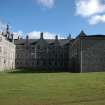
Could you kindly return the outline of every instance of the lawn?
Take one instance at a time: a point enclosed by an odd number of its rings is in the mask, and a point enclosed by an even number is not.
[[[0,73],[0,105],[105,105],[105,73],[101,72],[103,73],[82,73],[78,74],[68,73]]]

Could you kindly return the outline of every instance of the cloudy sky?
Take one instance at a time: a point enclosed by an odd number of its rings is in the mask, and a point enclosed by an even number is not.
[[[105,0],[0,0],[0,28],[2,31],[5,27],[5,23],[6,25],[7,23],[11,26],[11,30],[15,32],[17,32],[24,35],[23,33],[29,34],[30,36],[30,38],[39,38],[40,31],[46,33],[43,35],[47,38],[53,38],[55,35],[56,34],[60,35],[61,38],[67,37],[69,34],[69,32],[72,36],[73,37],[77,36],[80,32],[82,30],[83,30],[88,34],[105,34]]]

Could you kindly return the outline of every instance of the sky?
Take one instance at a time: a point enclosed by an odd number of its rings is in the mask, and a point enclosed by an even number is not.
[[[40,34],[40,32],[44,32],[44,37],[47,38],[53,38],[56,36],[54,35],[59,35],[59,38],[66,38],[70,33],[72,37],[76,37],[80,32],[82,29],[87,35],[100,34],[105,34],[105,0],[0,0],[0,28],[1,30],[5,30],[6,24],[9,24],[10,26],[10,30],[14,32],[14,33],[18,33],[24,36],[28,34],[30,37],[31,38],[39,38]]]

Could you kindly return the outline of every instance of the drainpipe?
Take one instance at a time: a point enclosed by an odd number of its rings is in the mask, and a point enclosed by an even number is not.
[[[80,59],[81,66],[80,70],[81,68],[80,72],[83,72],[82,62],[83,64],[82,55],[83,55],[82,52],[82,40],[80,38],[80,50],[81,54],[79,55],[81,56]]]

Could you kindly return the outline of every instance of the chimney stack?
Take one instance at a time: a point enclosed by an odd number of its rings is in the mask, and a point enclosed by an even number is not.
[[[43,39],[43,32],[41,32],[40,35],[40,39]]]
[[[27,36],[26,34],[26,40],[30,39],[29,38],[28,34]]]
[[[57,36],[56,34],[55,39],[58,40],[58,35]]]

